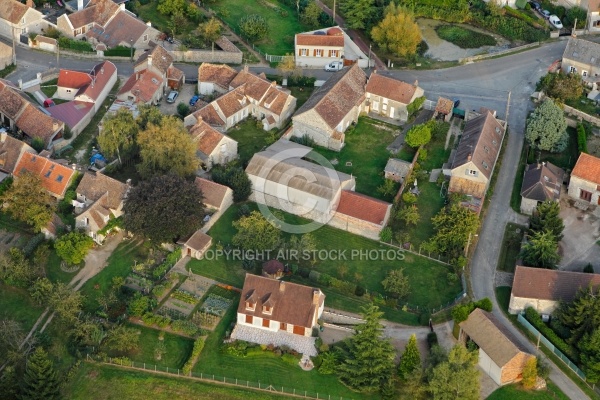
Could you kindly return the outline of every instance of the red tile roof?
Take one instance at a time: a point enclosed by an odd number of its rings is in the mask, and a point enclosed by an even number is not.
[[[90,75],[92,78],[92,83],[86,87],[81,89],[77,95],[84,95],[94,100],[94,101],[98,100],[100,95],[114,74],[116,74],[117,68],[111,61],[105,61],[98,64],[91,70]]]
[[[19,1],[13,0],[0,0],[0,18],[9,21],[14,24],[19,24],[21,20],[27,11],[29,7]]]
[[[28,136],[32,138],[41,138],[47,146],[50,143],[57,132],[64,128],[64,123],[44,113],[37,107],[29,103],[28,103],[25,108],[16,121],[16,126],[24,132]]]
[[[335,34],[330,35],[328,34],[324,35],[320,34],[305,33],[297,34],[296,37],[296,44],[299,45],[315,46],[334,47],[344,47],[344,38],[343,33],[339,32],[340,33],[331,32]]]
[[[405,104],[410,104],[417,88],[417,86],[410,84],[394,78],[381,75],[382,74],[372,73],[369,79],[366,88],[366,92]]]
[[[60,69],[57,85],[59,87],[74,89],[79,89],[91,83],[92,77],[88,73],[84,72]]]
[[[143,70],[139,72],[132,74],[120,90],[119,89],[118,96],[129,92],[136,97],[136,101],[140,101],[146,103],[150,102],[155,93],[161,88],[162,83],[162,79],[159,75],[147,70]],[[136,79],[138,75],[140,79]]]
[[[201,190],[203,197],[203,203],[207,206],[217,209],[221,208],[223,201],[227,193],[230,189],[228,187],[206,179],[198,177],[196,177],[195,182],[196,186]]]
[[[102,204],[106,207],[113,209],[117,209],[126,196],[128,189],[128,185],[117,180],[100,173],[85,173],[76,189],[76,193],[85,196],[87,200],[97,201],[104,197]]]
[[[0,170],[12,174],[19,159],[23,153],[27,152],[35,154],[35,150],[24,142],[10,136],[6,133],[0,133]]]
[[[230,117],[244,108],[250,105],[249,101],[248,101],[244,95],[243,90],[239,89],[236,89],[230,92],[229,92],[218,98],[215,102],[223,113],[226,119]]]
[[[11,87],[0,81],[0,112],[6,115],[9,119],[15,120],[19,114],[22,108],[27,102],[17,91],[17,89]]]
[[[86,32],[86,37],[93,38],[109,47],[115,47],[122,44],[130,47],[131,41],[137,42],[149,27],[144,22],[127,13],[126,11],[120,10],[116,14],[103,28],[96,26]]]
[[[391,204],[385,202],[374,198],[351,191],[342,190],[340,199],[336,212],[379,225],[381,225],[385,222],[386,216]]]
[[[89,24],[94,23],[103,26],[119,11],[119,6],[111,0],[91,0],[88,6],[82,10],[73,13],[67,16],[71,23],[73,28],[77,29]]]
[[[579,157],[571,175],[579,178],[596,184],[600,184],[600,158],[598,158],[588,154],[582,152]]]
[[[245,280],[240,301],[238,307],[238,313],[255,316],[307,328],[312,328],[318,309],[324,302],[325,296],[319,289],[311,287],[250,274],[246,274]],[[267,315],[263,313],[263,303],[272,307],[271,314]],[[248,310],[246,306],[246,301],[255,304],[254,311]]]
[[[212,126],[216,126],[221,127],[225,126],[225,120],[224,122],[213,106],[212,102],[211,104],[208,104],[192,114],[198,121],[201,117],[204,122],[205,122]]]
[[[197,146],[197,150],[201,152],[208,157],[215,149],[225,136],[225,135],[217,131],[201,119],[197,123],[189,128],[189,132]]]
[[[543,300],[564,301],[568,302],[574,299],[579,289],[586,288],[590,285],[594,288],[600,287],[600,274],[596,274],[554,270],[539,268],[517,266],[515,272],[512,290],[513,297],[538,299]]]
[[[230,84],[233,79],[237,76],[238,72],[229,66],[224,64],[213,64],[204,62],[206,63],[202,63],[198,69],[198,78],[199,82],[211,82],[218,85],[224,89],[228,89]]]
[[[66,190],[75,171],[72,169],[57,163],[47,158],[32,154],[24,154],[21,158],[16,168],[14,173],[16,177],[27,171],[41,178],[43,187],[49,192],[57,197],[63,197]]]

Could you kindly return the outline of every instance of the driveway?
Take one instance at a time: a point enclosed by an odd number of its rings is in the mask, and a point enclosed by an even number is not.
[[[119,231],[114,236],[110,236],[102,246],[93,249],[89,251],[85,258],[85,265],[71,281],[69,284],[74,290],[78,290],[90,279],[100,272],[106,265],[108,259],[115,249],[121,242],[123,238],[123,231]]]
[[[593,265],[596,273],[600,271],[600,247],[597,243],[600,238],[600,209],[594,206],[594,210],[584,211],[575,207],[573,201],[564,192],[561,198],[561,207],[560,216],[563,220],[565,227],[563,235],[563,239],[560,243],[560,248],[562,252],[562,257],[559,268],[565,270],[581,272],[584,267],[589,263]]]
[[[168,91],[159,105],[160,112],[167,115],[178,115],[177,110],[177,105],[182,102],[188,105],[191,98],[194,94],[197,86],[193,84],[184,84],[179,92],[179,95],[174,103],[167,103],[166,99],[169,93]]]

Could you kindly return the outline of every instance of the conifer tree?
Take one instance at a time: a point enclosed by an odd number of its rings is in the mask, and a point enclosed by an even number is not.
[[[8,365],[0,374],[0,394],[2,395],[2,399],[7,400],[14,400],[18,399],[19,388],[18,385],[18,378],[15,371],[15,367]]]
[[[558,202],[546,201],[539,204],[534,211],[530,220],[530,233],[549,231],[555,237],[556,241],[560,241],[563,236],[564,224],[559,215],[560,209]]]
[[[421,365],[420,352],[418,348],[415,333],[410,338],[404,351],[402,355],[398,369],[398,375],[400,379],[405,379],[416,370],[420,369]]]
[[[47,353],[39,346],[32,354],[27,361],[25,372],[23,378],[23,385],[21,395],[21,400],[52,400],[60,398],[59,382],[57,373],[54,369],[52,361],[48,357]]]

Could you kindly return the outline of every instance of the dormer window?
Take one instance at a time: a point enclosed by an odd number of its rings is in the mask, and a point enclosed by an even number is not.
[[[263,311],[262,309],[263,314],[266,314],[271,315],[272,313],[273,307],[268,305],[263,305]]]
[[[250,302],[251,301],[246,301],[245,306],[246,306],[246,310],[251,311],[255,311],[256,303]]]

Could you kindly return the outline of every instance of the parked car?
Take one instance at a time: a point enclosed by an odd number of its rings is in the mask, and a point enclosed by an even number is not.
[[[174,103],[177,98],[179,94],[178,91],[171,91],[166,99],[167,103]]]
[[[48,98],[44,100],[43,105],[46,108],[48,108],[55,105],[54,101],[52,99]]]
[[[457,109],[460,104],[460,99],[456,98],[453,98],[453,107]]]
[[[195,95],[190,99],[189,104],[190,106],[194,106],[197,103],[200,98],[200,96],[199,95]]]
[[[338,71],[342,69],[343,67],[343,62],[341,61],[333,61],[325,66],[325,71]]]
[[[541,12],[542,16],[546,19],[550,19],[549,18],[551,15],[550,11],[546,10],[542,10]]]
[[[563,25],[559,18],[555,15],[551,15],[548,20],[556,29],[562,29],[563,27]]]
[[[541,12],[541,6],[538,2],[534,1],[532,1],[529,3],[532,9],[539,12],[540,10]]]

